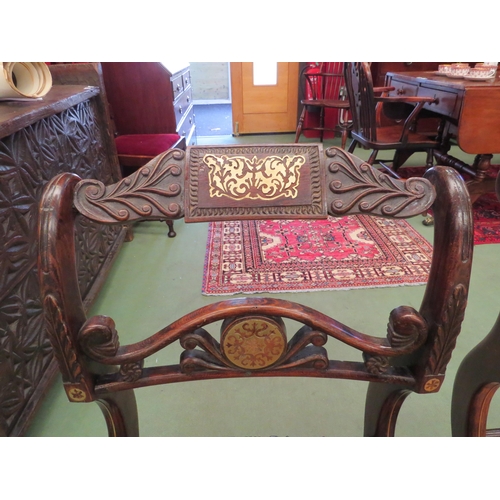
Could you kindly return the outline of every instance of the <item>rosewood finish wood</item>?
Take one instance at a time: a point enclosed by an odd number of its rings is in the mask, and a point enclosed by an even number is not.
[[[500,314],[491,330],[482,341],[465,356],[458,369],[453,388],[451,413],[452,429],[452,435],[460,437],[484,437],[489,436],[500,437],[500,429],[488,427],[488,416],[492,400],[500,386]],[[496,194],[500,200],[500,176],[496,178]]]
[[[309,144],[306,148],[295,144],[278,146],[194,147],[184,151],[170,151],[149,163],[134,175],[108,187],[70,174],[57,175],[46,188],[40,210],[39,237],[39,274],[43,287],[43,303],[52,345],[56,351],[67,396],[71,402],[98,402],[103,409],[110,435],[137,435],[138,429],[133,390],[141,387],[195,380],[246,377],[300,376],[349,379],[370,382],[366,407],[365,435],[393,435],[398,411],[405,396],[412,392],[424,394],[439,391],[461,325],[467,297],[472,256],[472,212],[464,182],[452,168],[444,167],[431,168],[424,179],[397,180],[338,148],[322,149],[322,144]],[[314,215],[320,217],[361,213],[389,217],[418,215],[431,206],[436,215],[435,248],[428,284],[419,310],[406,306],[395,307],[389,314],[388,331],[377,337],[360,332],[308,306],[286,300],[260,297],[235,298],[209,304],[174,320],[158,332],[143,336],[135,343],[121,346],[113,319],[105,316],[86,317],[78,293],[76,265],[73,258],[72,235],[76,207],[84,218],[113,225],[148,219],[179,218],[189,214],[194,221],[192,204],[202,189],[207,192],[202,220],[213,220],[228,215],[234,218],[268,217],[272,206],[274,218],[302,218],[304,214],[293,205],[300,193],[318,193],[321,211]],[[145,359],[174,344],[183,348],[177,365],[145,367]],[[359,358],[345,361],[331,358],[337,341],[359,350]],[[294,320],[301,325],[296,332],[287,333],[284,319]],[[190,174],[205,169],[203,180]],[[239,198],[244,211],[234,212]]]

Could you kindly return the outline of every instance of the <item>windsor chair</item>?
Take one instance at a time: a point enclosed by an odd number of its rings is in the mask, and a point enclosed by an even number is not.
[[[372,150],[368,160],[368,164],[378,164],[385,169],[392,175],[396,175],[397,170],[414,152],[423,151],[427,153],[426,167],[430,168],[433,164],[433,150],[439,147],[440,143],[438,139],[439,131],[424,134],[417,131],[417,121],[425,103],[434,102],[436,98],[423,96],[393,96],[388,94],[394,88],[388,87],[374,87],[369,63],[363,62],[350,62],[345,64],[344,69],[345,79],[352,117],[353,124],[351,133],[352,139],[348,151],[353,153],[358,145]],[[378,152],[385,150],[396,150],[392,160],[378,160]]]
[[[343,63],[335,62],[324,62],[317,66],[308,66],[302,76],[302,93],[305,98],[300,100],[303,107],[299,119],[296,131],[295,143],[299,142],[301,134],[308,136],[308,132],[319,133],[319,138],[322,143],[329,133],[333,136],[340,132],[341,136],[341,147],[345,149],[351,124],[349,117],[349,103],[346,96],[343,68]]]

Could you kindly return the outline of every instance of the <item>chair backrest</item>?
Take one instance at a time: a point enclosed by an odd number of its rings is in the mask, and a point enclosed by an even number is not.
[[[325,99],[341,100],[346,96],[345,91],[345,85],[343,69],[343,63],[339,62],[323,62],[316,66],[308,67],[304,73],[305,80],[305,98],[314,100]]]
[[[369,63],[363,62],[347,62],[344,66],[344,72],[346,84],[353,124],[353,131],[360,135],[369,141],[374,142],[377,140],[376,113],[376,104],[374,96],[373,82]]]
[[[395,180],[339,148],[323,149],[321,144],[292,144],[284,145],[196,146],[164,153],[124,180],[109,186],[68,173],[57,176],[48,183],[41,200],[39,226],[39,276],[49,337],[61,370],[66,393],[71,402],[97,402],[103,409],[110,435],[136,435],[138,431],[133,388],[184,381],[233,377],[298,376],[353,379],[389,388],[387,393],[368,391],[365,434],[393,435],[398,408],[407,392],[430,393],[439,391],[465,313],[473,249],[471,204],[464,182],[454,169],[440,166],[427,171],[424,179]],[[130,345],[120,345],[113,320],[105,316],[86,317],[79,292],[75,259],[74,222],[76,214],[104,224],[124,225],[141,220],[165,220],[184,217],[187,222],[246,219],[320,218],[358,214],[396,218],[417,216],[432,206],[435,219],[434,256],[420,310],[401,305],[391,311],[385,338],[359,332],[308,306],[276,298],[248,297],[209,304],[173,321],[163,329]],[[228,339],[238,337],[250,354],[263,346],[251,338],[247,345],[241,330],[267,332],[258,337],[273,346],[263,364],[248,367],[234,354]],[[176,342],[184,349],[177,365],[144,368],[144,359]],[[360,351],[363,361],[330,360],[324,345],[328,339],[340,341]],[[291,338],[287,337],[283,320],[298,321],[302,326]],[[222,321],[219,334],[208,331]]]
[[[171,74],[163,64],[155,62],[133,62],[127,63],[106,62],[101,63],[105,88],[111,109],[111,113],[115,129],[117,135],[152,134],[159,134],[176,133],[176,123],[172,104],[173,98],[170,78]]]

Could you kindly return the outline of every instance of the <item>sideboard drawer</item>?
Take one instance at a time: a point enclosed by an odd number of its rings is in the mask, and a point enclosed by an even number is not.
[[[181,96],[174,104],[174,109],[176,117],[176,123],[179,124],[192,106],[192,100],[191,89],[187,89]]]
[[[171,82],[174,102],[180,95],[181,95],[184,90],[183,78],[182,74],[172,78]]]

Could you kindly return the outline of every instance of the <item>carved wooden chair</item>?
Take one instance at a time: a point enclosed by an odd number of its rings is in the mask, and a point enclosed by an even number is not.
[[[341,133],[341,145],[344,150],[345,148],[351,123],[348,116],[349,102],[346,95],[343,68],[343,63],[331,62],[326,62],[317,67],[307,68],[302,77],[303,81],[302,90],[304,97],[300,102],[303,106],[296,131],[295,143],[299,142],[300,137],[304,132],[311,131],[319,132],[319,138],[322,143],[326,133]]]
[[[67,173],[54,177],[45,188],[40,208],[39,235],[39,277],[48,332],[62,375],[65,390],[70,402],[97,402],[104,413],[110,436],[138,435],[138,418],[133,390],[146,386],[200,380],[238,377],[293,376],[337,378],[369,382],[365,414],[365,436],[394,436],[397,415],[405,397],[412,392],[423,394],[439,392],[460,329],[466,306],[473,249],[471,204],[464,183],[454,169],[439,166],[428,170],[422,179],[397,180],[339,148],[323,149],[321,144],[291,144],[287,145],[193,146],[184,151],[174,149],[154,159],[134,174],[110,186]],[[74,218],[85,217],[103,224],[130,224],[142,220],[161,220],[184,217],[187,222],[246,219],[313,218],[359,214],[400,218],[418,215],[431,206],[435,215],[435,248],[428,281],[419,311],[407,306],[395,307],[390,313],[386,336],[373,336],[355,330],[310,307],[282,299],[256,297],[234,298],[207,305],[173,321],[162,329],[129,345],[121,345],[112,318],[105,316],[86,317],[79,293],[75,261]],[[144,367],[145,359],[177,342],[183,350],[177,365]],[[359,359],[344,361],[329,359],[326,342],[342,342],[359,350]],[[286,332],[283,319],[298,321],[302,326],[290,338]]]
[[[474,348],[465,356],[458,369],[453,388],[451,416],[452,420],[452,435],[460,437],[480,437],[491,436],[500,437],[500,429],[488,428],[488,416],[492,400],[500,386],[500,315],[499,315],[489,334]],[[500,199],[500,176],[497,176],[495,189],[498,198]]]
[[[345,64],[344,69],[346,83],[353,123],[351,134],[353,139],[349,147],[348,151],[352,153],[358,144],[372,151],[368,160],[369,164],[377,163],[392,174],[416,151],[427,151],[427,160],[426,165],[429,169],[433,163],[433,150],[439,147],[439,129],[432,133],[418,133],[417,128],[417,121],[425,103],[435,102],[433,97],[407,96],[389,96],[388,92],[395,89],[388,87],[374,87],[369,63],[363,62],[350,62]],[[377,159],[378,153],[385,150],[396,150],[392,160],[383,160]]]

